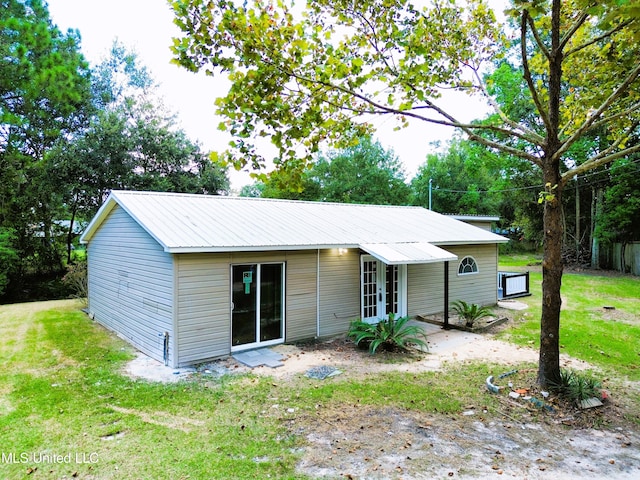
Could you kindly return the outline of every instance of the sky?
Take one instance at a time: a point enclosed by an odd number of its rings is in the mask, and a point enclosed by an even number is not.
[[[179,36],[180,31],[173,23],[173,13],[166,0],[47,0],[52,21],[64,33],[70,28],[79,30],[81,38],[81,50],[89,62],[94,65],[107,55],[114,40],[119,40],[125,47],[134,51],[159,85],[159,92],[169,110],[177,114],[178,124],[192,140],[196,141],[206,150],[224,151],[232,138],[216,129],[222,119],[215,115],[214,99],[225,94],[228,85],[223,77],[208,77],[203,74],[195,74],[169,62],[172,56],[170,48],[172,37]],[[385,149],[393,150],[404,165],[407,179],[412,178],[426,159],[426,155],[435,150],[431,142],[446,141],[455,131],[448,127],[435,126],[420,122],[399,131],[394,131],[395,122],[390,117],[373,119],[377,132],[376,137]],[[481,117],[487,109],[482,104],[464,95],[447,97],[447,107],[464,122]],[[233,190],[254,182],[246,172],[236,172],[231,169],[229,175]]]

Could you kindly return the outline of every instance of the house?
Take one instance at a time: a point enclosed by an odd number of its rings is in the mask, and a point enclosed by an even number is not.
[[[453,218],[460,220],[475,226],[489,231],[493,231],[491,226],[496,223],[501,219],[497,216],[468,215],[452,215]]]
[[[449,298],[486,305],[497,302],[496,284],[498,244],[507,240],[488,231],[420,207],[378,206],[149,192],[113,191],[80,238],[88,250],[89,315],[148,355],[176,368],[223,356],[235,351],[345,333],[351,320],[359,318],[374,322],[391,312],[402,316],[442,312]]]

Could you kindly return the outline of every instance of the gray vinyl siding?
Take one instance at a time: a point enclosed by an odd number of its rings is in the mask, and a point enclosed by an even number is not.
[[[443,311],[444,307],[444,263],[430,263],[428,264],[412,264],[408,265],[407,278],[407,314],[412,317],[422,314],[430,314]]]
[[[278,262],[285,262],[285,340],[290,341],[312,338],[316,335],[316,250],[296,252],[259,252],[224,254],[184,254],[176,255],[176,270],[178,290],[177,297],[178,353],[178,365],[186,365],[228,355],[231,347],[231,282],[230,273],[232,264],[244,264]]]
[[[358,249],[350,249],[341,256],[336,248],[320,251],[320,336],[323,337],[345,333],[348,329],[350,321],[360,317],[360,255]]]
[[[449,301],[463,300],[468,303],[475,303],[481,305],[495,305],[497,301],[497,248],[495,244],[488,245],[477,245],[453,247],[447,249],[458,256],[458,261],[449,263]],[[474,257],[478,267],[478,273],[463,275],[458,275],[459,262],[466,256]]]
[[[317,250],[286,253],[286,341],[290,342],[317,337]]]
[[[470,220],[465,221],[465,222],[478,228],[480,228],[487,231],[491,231],[491,222],[484,221]]]
[[[176,256],[177,307],[176,311],[178,334],[177,357],[180,366],[230,354],[230,335],[231,331],[230,314],[230,268],[231,254],[181,254]]]
[[[173,351],[174,336],[173,325],[173,262],[170,254],[164,252],[160,245],[121,208],[116,206],[92,238],[88,246],[89,311],[99,323],[114,331],[144,353],[163,362],[163,334],[168,331],[170,340],[168,363],[174,364]]]
[[[458,260],[449,262],[449,302],[461,300],[482,305],[494,305],[497,301],[497,290],[496,286],[497,270],[497,248],[495,244],[488,245],[452,246],[443,247],[458,256]],[[434,263],[436,264],[408,265],[408,315],[413,316],[420,314],[432,314],[444,311],[444,263]],[[458,275],[459,262],[466,256],[471,256],[475,259],[478,266],[478,274]]]

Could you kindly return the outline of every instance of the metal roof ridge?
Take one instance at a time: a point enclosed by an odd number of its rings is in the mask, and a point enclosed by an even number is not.
[[[112,190],[110,193],[116,196],[152,196],[175,197],[185,197],[212,200],[221,200],[259,202],[272,203],[287,203],[313,205],[349,207],[365,207],[415,209],[420,209],[427,210],[426,208],[415,205],[397,205],[379,204],[357,203],[347,203],[330,201],[308,200],[288,199],[253,197],[244,197],[233,195],[216,195],[193,193],[150,191],[128,190]]]

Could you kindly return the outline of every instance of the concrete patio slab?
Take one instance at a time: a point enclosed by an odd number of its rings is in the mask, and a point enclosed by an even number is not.
[[[283,356],[280,354],[268,348],[259,348],[261,349],[251,350],[241,352],[233,353],[232,357],[239,362],[252,368],[265,365],[272,368],[276,368],[283,365]]]
[[[420,327],[426,332],[429,348],[429,352],[436,353],[453,350],[466,344],[477,341],[483,337],[481,335],[454,329],[445,330],[440,326],[429,323],[416,320],[410,320],[407,325],[415,325]]]
[[[515,300],[499,300],[497,305],[502,308],[508,309],[511,310],[524,310],[528,308],[528,304]]]

